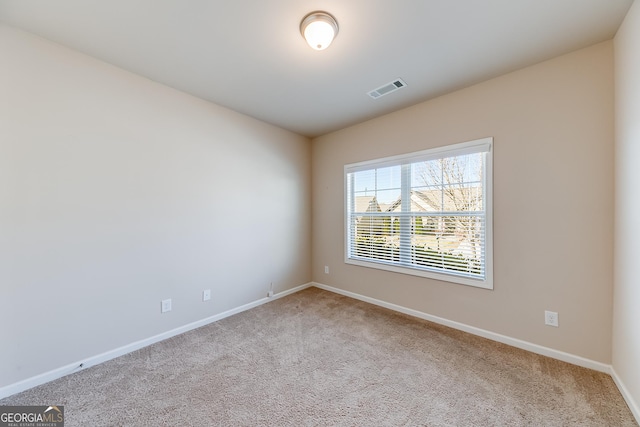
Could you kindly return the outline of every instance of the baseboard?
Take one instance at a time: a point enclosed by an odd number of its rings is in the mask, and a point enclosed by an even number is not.
[[[476,335],[485,338],[512,346],[579,366],[610,374],[611,372],[611,365],[606,364],[561,351],[542,346],[472,326],[443,318],[366,296],[315,282],[311,284],[318,288],[346,296],[399,312]]]
[[[4,398],[73,373],[107,361],[172,337],[206,325],[236,314],[242,312],[313,286],[311,282],[275,294],[229,310],[168,331],[148,338],[143,339],[109,351],[84,359],[18,382],[6,386],[0,387],[0,399]]]
[[[612,366],[611,371],[611,375],[615,384],[621,393],[631,411],[634,416],[637,423],[640,424],[640,405],[636,402],[615,370]]]
[[[65,376],[75,372],[107,361],[172,337],[206,325],[313,286],[332,292],[436,323],[519,348],[579,366],[610,374],[637,421],[640,425],[640,408],[633,398],[620,378],[611,366],[606,364],[503,335],[408,308],[359,294],[315,282],[310,282],[276,294],[271,297],[266,297],[235,308],[168,331],[82,360],[0,388],[0,399],[4,398]]]

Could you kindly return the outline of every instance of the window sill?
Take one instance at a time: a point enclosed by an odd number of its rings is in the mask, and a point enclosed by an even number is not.
[[[493,290],[493,280],[488,276],[485,280],[467,277],[453,273],[442,273],[427,269],[421,269],[406,267],[378,262],[372,262],[364,260],[349,258],[345,258],[345,263],[353,265],[398,273],[449,282],[469,286],[485,289]]]

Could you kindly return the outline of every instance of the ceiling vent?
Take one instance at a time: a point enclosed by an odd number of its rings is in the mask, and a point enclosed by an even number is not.
[[[388,94],[405,87],[406,83],[401,79],[397,79],[389,83],[379,87],[367,93],[371,98],[376,99]]]

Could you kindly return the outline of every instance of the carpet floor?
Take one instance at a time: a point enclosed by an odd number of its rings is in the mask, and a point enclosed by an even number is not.
[[[65,426],[457,426],[638,426],[609,375],[582,368],[322,290],[311,288],[269,303],[1,400],[0,405],[65,405]]]

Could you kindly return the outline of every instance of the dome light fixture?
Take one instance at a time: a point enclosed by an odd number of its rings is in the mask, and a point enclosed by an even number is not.
[[[300,25],[300,32],[312,49],[319,50],[324,50],[331,44],[338,32],[338,24],[334,17],[328,13],[323,11],[316,11],[310,13],[304,17]]]

